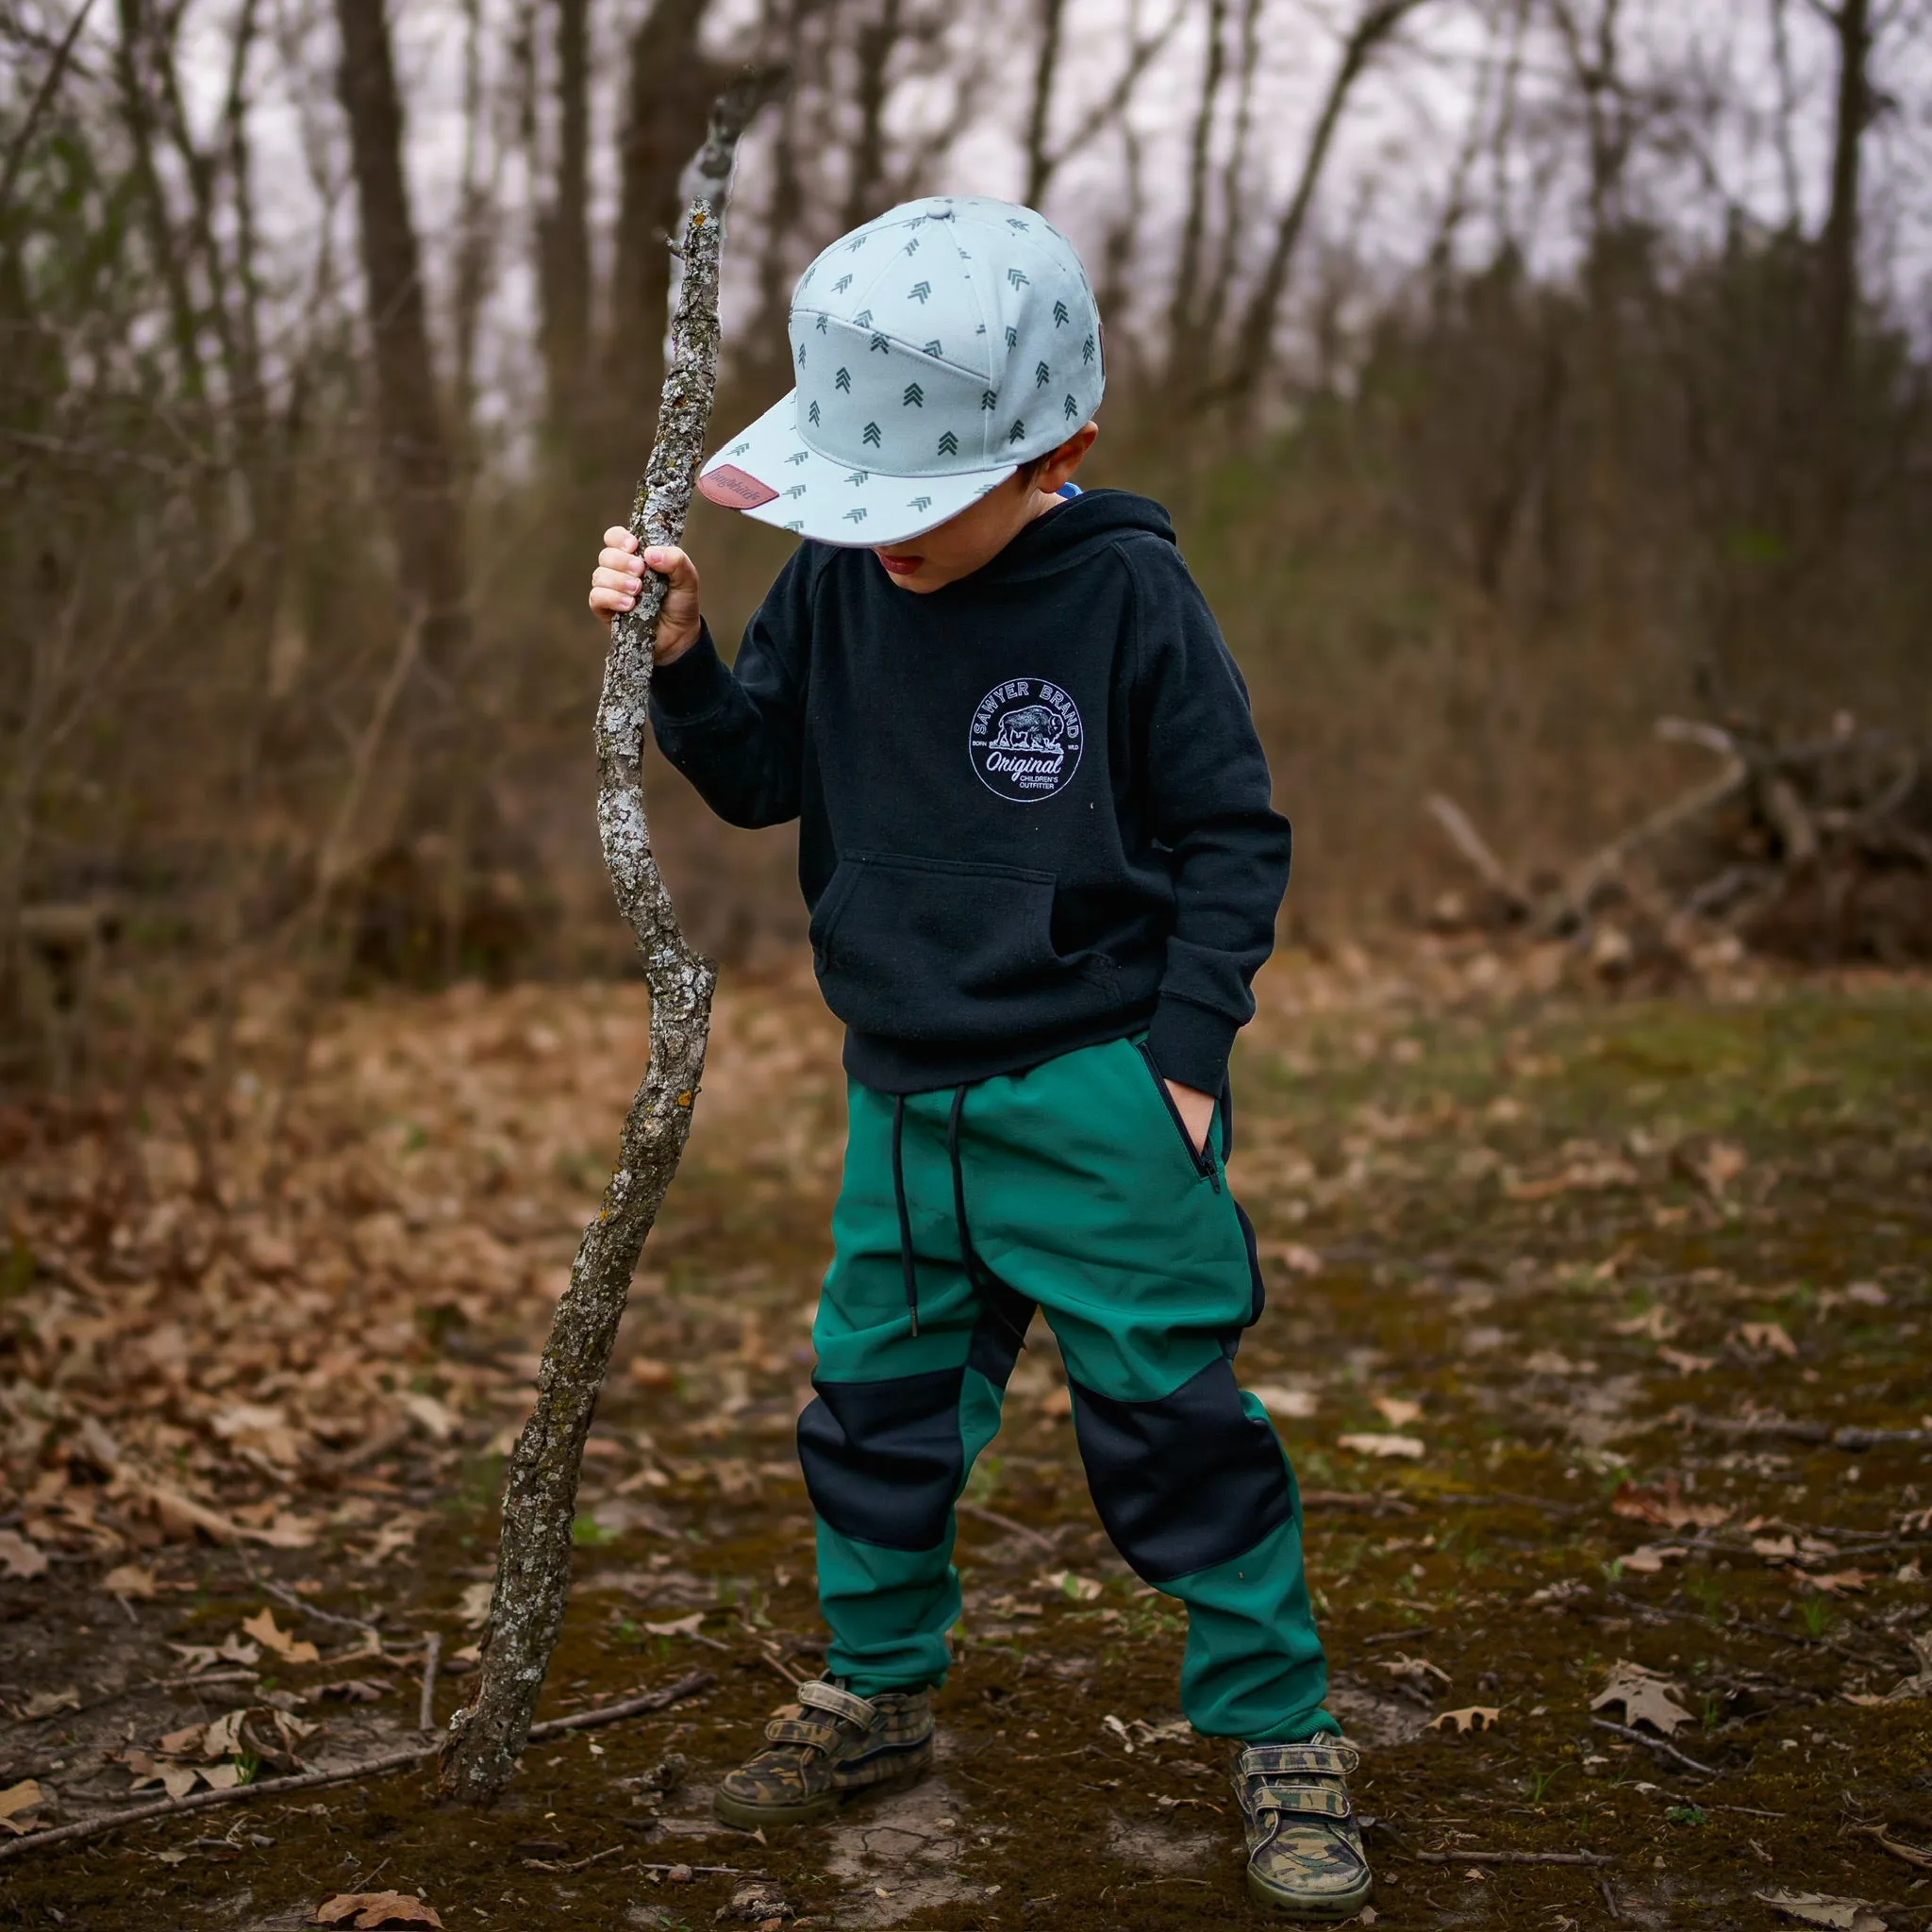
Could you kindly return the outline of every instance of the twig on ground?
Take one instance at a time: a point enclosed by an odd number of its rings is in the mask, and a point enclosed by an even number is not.
[[[238,1669],[232,1671],[185,1674],[163,1679],[147,1679],[109,1693],[94,1702],[103,1703],[147,1689],[168,1690],[190,1689],[227,1684],[255,1683],[262,1674],[257,1669]],[[92,1705],[82,1708],[94,1708]]]
[[[1890,1827],[1882,1824],[1865,1824],[1849,1826],[1854,1833],[1872,1838],[1883,1851],[1918,1870],[1932,1872],[1932,1852],[1897,1841],[1889,1835]]]
[[[1567,1516],[1580,1513],[1582,1506],[1509,1491],[1490,1491],[1486,1492],[1446,1492],[1430,1497],[1431,1504],[1472,1507],[1511,1506],[1527,1507],[1557,1516]]]
[[[419,1710],[419,1729],[428,1731],[434,1727],[434,1701],[442,1641],[441,1634],[436,1630],[426,1633]]]
[[[1596,1866],[1614,1862],[1609,1856],[1591,1852],[1537,1853],[1511,1851],[1424,1851],[1412,1855],[1419,1862],[1446,1865],[1476,1864],[1515,1865]]]
[[[353,1618],[322,1609],[293,1591],[268,1577],[256,1574],[251,1567],[250,1575],[256,1585],[286,1605],[298,1610],[312,1621],[330,1626],[360,1632],[379,1632],[379,1625],[367,1620]]]
[[[755,1868],[742,1868],[676,1863],[641,1862],[625,1869],[671,1874],[764,1876],[764,1873]]]
[[[575,1860],[564,1861],[553,1861],[526,1857],[519,1861],[527,1868],[558,1874],[578,1873],[621,1854],[626,1848],[620,1843]]]
[[[761,1659],[773,1668],[787,1683],[794,1688],[806,1681],[804,1674],[794,1671],[768,1641],[760,1641],[757,1647]]]
[[[960,1503],[956,1505],[956,1513],[1004,1531],[1036,1546],[1048,1554],[1055,1553],[1057,1546],[1050,1538],[993,1510],[978,1505]]]
[[[1644,1732],[1600,1718],[1591,1718],[1592,1726],[1642,1745],[1697,1774],[1715,1777],[1723,1775],[1722,1772],[1693,1759],[1665,1740],[1654,1737]]]
[[[1374,1514],[1412,1515],[1417,1513],[1415,1506],[1398,1497],[1372,1493],[1304,1489],[1298,1492],[1303,1508],[1351,1510]]]
[[[0,1861],[43,1847],[94,1838],[134,1824],[266,1795],[279,1797],[300,1791],[387,1774],[433,1759],[437,1745],[420,1742],[404,1749],[348,1765],[156,1802],[123,1814],[89,1819],[0,1842]],[[609,1706],[532,1724],[527,1735],[531,1741],[664,1708],[711,1687],[717,1681],[712,1672],[696,1671],[660,1689]]]

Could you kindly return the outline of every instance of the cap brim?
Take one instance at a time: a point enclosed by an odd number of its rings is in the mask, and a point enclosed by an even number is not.
[[[906,477],[844,466],[813,451],[797,433],[794,394],[789,393],[707,461],[697,486],[707,500],[809,539],[840,547],[878,548],[907,541],[950,520],[1017,472],[1017,463],[967,474]]]

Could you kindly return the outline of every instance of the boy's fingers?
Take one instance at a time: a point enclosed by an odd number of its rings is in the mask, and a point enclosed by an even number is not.
[[[638,540],[627,528],[621,526],[612,526],[604,533],[604,543],[606,547],[612,547],[634,552],[638,546]]]
[[[641,559],[645,565],[664,575],[674,577],[690,573],[692,567],[687,555],[680,548],[674,546],[653,546],[643,551]]]
[[[641,560],[630,554],[619,549],[607,548],[599,556],[599,566],[606,570],[622,573],[635,577],[642,568]]]

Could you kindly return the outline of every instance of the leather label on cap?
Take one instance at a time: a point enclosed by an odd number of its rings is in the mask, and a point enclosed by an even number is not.
[[[734,465],[724,464],[704,473],[697,481],[700,493],[709,501],[724,507],[740,509],[758,508],[776,499],[778,491]]]

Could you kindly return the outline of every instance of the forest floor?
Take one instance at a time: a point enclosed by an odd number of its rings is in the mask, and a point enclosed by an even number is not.
[[[646,1007],[634,987],[527,988],[344,1003],[305,1019],[264,991],[219,1082],[217,1042],[189,1030],[161,1076],[106,1100],[0,1109],[0,1832],[31,1833],[192,1789],[248,1786],[252,1797],[64,1847],[0,1842],[0,1924],[292,1929],[344,1894],[390,1898],[334,1923],[696,1927],[729,1922],[924,1928],[1251,1925],[1222,1746],[1189,1733],[1175,1704],[1180,1622],[1113,1557],[1083,1491],[1058,1359],[1039,1324],[960,1521],[966,1607],[929,1783],[770,1843],[711,1824],[708,1790],[818,1651],[809,1520],[791,1442],[843,1134],[836,1032],[808,982],[726,983],[689,1157],[649,1248],[586,1467],[575,1592],[541,1714],[588,1709],[704,1670],[710,1686],[656,1715],[535,1743],[493,1813],[440,1807],[414,1772],[278,1794],[277,1774],[416,1745],[427,1636],[441,1640],[437,1720],[459,1699],[491,1577],[492,1507],[547,1320],[645,1053]],[[1336,1708],[1365,1758],[1354,1787],[1381,1883],[1372,1923],[1393,1927],[1932,1926],[1932,989],[1921,980],[1752,976],[1639,998],[1575,991],[1552,963],[1476,953],[1271,967],[1239,1054],[1235,1186],[1258,1225],[1272,1304],[1240,1357],[1297,1464]]]

